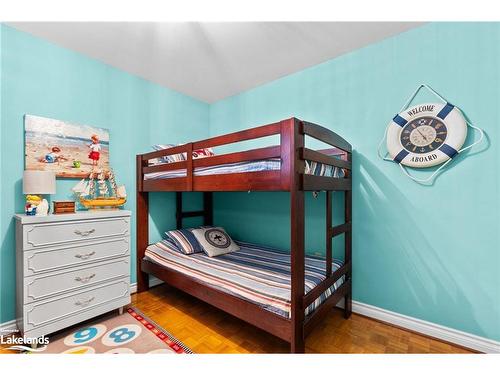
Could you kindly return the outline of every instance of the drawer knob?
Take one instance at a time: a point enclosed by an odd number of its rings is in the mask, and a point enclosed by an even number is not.
[[[89,281],[97,275],[95,273],[87,276],[79,276],[75,277],[75,281],[79,281],[80,282],[85,283]]]
[[[90,303],[96,298],[93,297],[89,297],[89,298],[81,300],[76,301],[75,304],[78,306],[84,307],[88,305]]]
[[[74,256],[76,257],[84,260],[87,259],[92,256],[95,255],[95,251],[93,251],[89,253],[77,254]]]
[[[84,236],[84,237],[89,235],[95,232],[95,229],[91,229],[86,231],[81,231],[77,229],[73,232],[78,235]]]

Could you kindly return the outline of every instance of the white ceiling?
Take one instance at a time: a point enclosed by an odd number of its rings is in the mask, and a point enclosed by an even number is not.
[[[209,103],[219,100],[322,62],[423,24],[412,22],[260,22],[240,23],[169,23],[85,22],[81,23],[63,22],[10,22],[10,26],[50,41],[56,44],[81,53],[138,76]]]

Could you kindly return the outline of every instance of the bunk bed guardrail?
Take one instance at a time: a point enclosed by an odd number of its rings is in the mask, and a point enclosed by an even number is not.
[[[350,190],[351,182],[349,173],[343,178],[335,178],[304,174],[304,160],[312,161],[344,169],[348,172],[352,169],[351,160],[351,147],[349,143],[331,130],[309,122],[301,121],[295,118],[285,120],[270,124],[173,147],[168,149],[151,152],[137,156],[138,169],[140,169],[140,191],[216,191],[273,190],[290,191],[291,159],[292,155],[298,156],[299,171],[300,175],[299,189],[307,191],[320,190]],[[216,166],[233,163],[254,161],[274,158],[281,158],[281,169],[277,170],[257,172],[235,173],[232,181],[225,180],[223,185],[219,184],[221,175],[195,176],[194,172],[196,168]],[[223,146],[244,141],[253,140],[274,135],[280,135],[280,144],[276,145],[243,151],[227,153],[199,159],[193,159],[192,154],[193,150]],[[174,171],[185,171],[185,177],[151,180],[145,180],[144,175],[157,172]],[[303,146],[305,136],[309,136],[334,147],[334,150],[313,150]],[[155,165],[150,165],[150,160],[181,153],[186,155],[186,160],[182,161]],[[292,138],[296,136],[302,139],[302,147],[292,148]],[[232,178],[228,174],[224,178]]]

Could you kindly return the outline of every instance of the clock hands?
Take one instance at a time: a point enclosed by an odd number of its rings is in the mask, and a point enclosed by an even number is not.
[[[423,137],[426,142],[427,140],[427,139],[425,135],[417,128],[418,129],[416,129],[419,134]]]

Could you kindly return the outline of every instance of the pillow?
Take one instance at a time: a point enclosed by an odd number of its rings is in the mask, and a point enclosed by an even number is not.
[[[194,150],[192,154],[193,159],[202,158],[213,156],[215,155],[215,154],[212,149],[213,148],[206,148],[202,149]]]
[[[180,154],[169,155],[149,160],[149,165],[156,165],[164,163],[178,162],[187,160],[186,153],[178,153]],[[192,151],[192,158],[196,159],[208,157],[216,155],[211,148],[203,148],[205,149],[200,149]],[[169,148],[177,146],[173,144],[166,144],[164,145],[158,144],[151,147],[157,151],[164,150]]]
[[[182,252],[178,247],[170,238],[167,238],[162,240],[157,244],[161,244],[160,248],[162,246],[166,247],[166,248],[177,252],[182,253]]]
[[[154,166],[163,164],[167,163],[162,159],[164,158],[153,158],[155,159],[150,159],[148,163],[148,166]]]
[[[203,250],[209,257],[213,257],[237,251],[241,248],[233,241],[223,228],[219,227],[204,227],[206,228],[193,229],[192,233],[196,238],[201,246]]]
[[[167,239],[169,239],[178,247],[179,251],[187,255],[197,253],[204,252],[200,244],[192,232],[192,229],[180,229],[178,230],[172,230],[166,232]]]
[[[170,246],[168,247],[174,248],[178,251],[181,252],[177,244],[171,238],[167,236],[167,237],[162,240],[161,242],[166,243]]]
[[[180,154],[168,155],[163,157],[157,158],[163,162],[169,163],[173,162],[177,162],[186,160],[186,154],[184,153],[178,153]],[[164,150],[170,148],[177,146],[173,144],[160,145],[162,144],[158,144],[152,146],[155,151]]]

